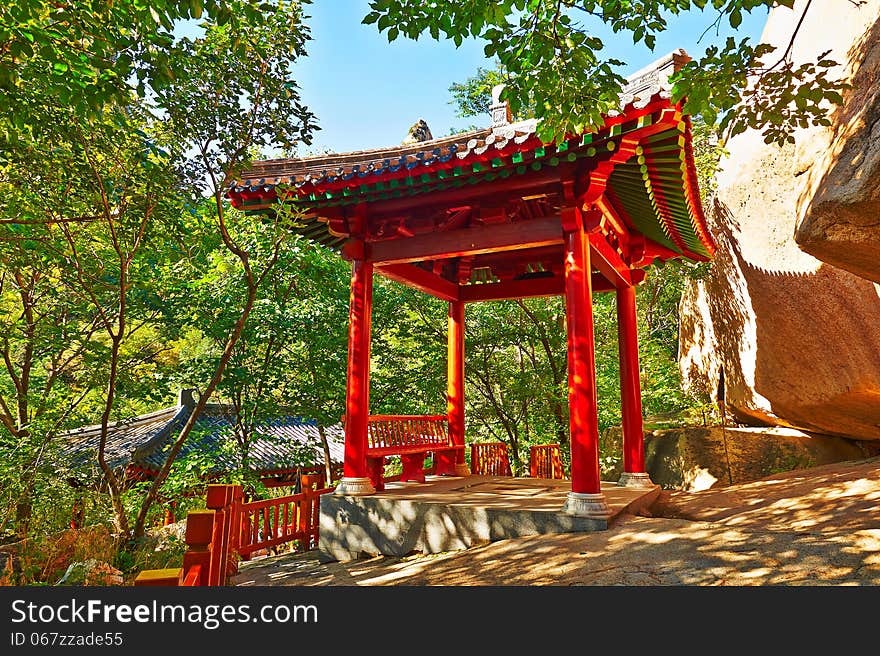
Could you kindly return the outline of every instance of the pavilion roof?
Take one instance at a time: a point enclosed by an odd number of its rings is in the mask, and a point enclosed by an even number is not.
[[[483,186],[506,179],[512,181],[569,166],[594,163],[621,149],[622,142],[639,142],[628,159],[615,163],[607,185],[607,194],[630,231],[640,233],[675,254],[698,260],[708,259],[716,250],[702,211],[692,149],[690,120],[672,100],[668,76],[688,56],[678,50],[630,77],[621,100],[621,110],[607,117],[604,125],[596,131],[568,136],[559,142],[543,143],[536,134],[536,120],[494,125],[485,129],[389,148],[293,159],[256,161],[227,191],[234,205],[245,210],[271,211],[280,198],[304,209],[307,214],[295,230],[320,243],[338,249],[347,235],[333,229],[332,212],[350,212],[352,206],[423,196],[428,203],[435,192]]]
[[[150,473],[158,472],[166,462],[167,454],[195,406],[191,398],[185,402],[149,413],[114,422],[109,425],[104,456],[111,469],[133,466]],[[316,421],[283,414],[265,420],[253,428],[253,439],[249,448],[249,468],[262,476],[278,474],[324,463]],[[195,426],[177,458],[193,454],[202,454],[211,458],[213,473],[223,473],[236,470],[240,465],[234,432],[234,413],[230,407],[222,404],[208,403],[198,418]],[[96,424],[72,430],[60,436],[60,465],[72,468],[79,476],[87,475],[87,469],[94,467],[102,428]],[[341,464],[343,455],[343,432],[341,424],[326,428],[332,462]]]

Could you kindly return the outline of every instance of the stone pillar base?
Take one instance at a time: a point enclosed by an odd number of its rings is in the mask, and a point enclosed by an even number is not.
[[[617,483],[617,486],[629,488],[648,488],[655,487],[648,473],[636,473],[624,472],[621,476]]]
[[[465,477],[471,475],[471,473],[467,464],[468,463],[455,463],[455,476]]]
[[[566,500],[561,511],[567,514],[582,517],[602,519],[606,519],[611,516],[611,512],[602,493],[594,494],[569,492]]]
[[[375,494],[376,491],[368,477],[343,477],[334,490],[334,494],[338,496],[365,496]]]

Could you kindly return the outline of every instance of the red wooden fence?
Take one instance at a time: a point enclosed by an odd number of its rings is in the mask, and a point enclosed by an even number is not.
[[[512,476],[506,445],[500,441],[492,443],[471,443],[471,461],[470,465],[472,474],[476,475],[499,476]]]
[[[314,490],[304,475],[301,493],[278,498],[241,504],[237,549],[243,559],[248,559],[254,552],[296,540],[300,541],[300,550],[309,550],[317,546],[320,495],[332,491],[333,487]]]
[[[241,485],[209,485],[206,500],[207,510],[188,512],[185,539],[188,549],[184,555],[182,567],[159,570],[147,570],[140,572],[134,582],[135,586],[225,586],[228,577],[236,573],[238,556],[247,559],[255,552],[271,548],[290,541],[300,540],[300,550],[308,550],[317,547],[320,497],[334,488],[313,489],[315,484],[306,476],[302,476],[302,493],[278,498],[245,503]]]
[[[543,445],[535,445],[530,447],[530,476],[534,478],[555,479],[564,479],[564,469],[562,464],[559,444],[547,444]]]

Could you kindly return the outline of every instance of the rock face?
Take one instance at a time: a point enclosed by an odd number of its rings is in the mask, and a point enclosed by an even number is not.
[[[816,181],[805,173],[825,147],[826,129],[806,127],[795,134],[796,146],[767,146],[759,133],[750,130],[730,140],[718,180],[718,192],[707,212],[720,248],[707,277],[690,284],[682,296],[679,364],[686,386],[722,401],[732,417],[746,424],[786,426],[867,440],[880,439],[880,286],[823,262],[802,251],[794,239],[800,201]],[[812,59],[823,50],[843,47],[843,62],[849,43],[861,36],[862,31],[827,30],[829,10],[840,16],[861,11],[847,3],[815,3],[826,16],[809,14],[799,34],[793,54],[795,62]],[[779,7],[772,11],[762,39],[785,49],[805,3],[798,2],[794,11]],[[871,0],[870,5],[876,18],[880,0]],[[859,21],[833,20],[834,25],[851,25]]]
[[[646,468],[653,482],[666,489],[693,491],[753,481],[783,472],[869,457],[880,453],[880,445],[824,435],[812,435],[790,428],[757,428],[687,427],[645,433]],[[614,480],[614,472],[603,472],[603,480]]]
[[[845,53],[834,53],[836,61],[847,61],[846,77],[853,87],[844,96],[845,103],[831,115],[832,125],[815,139],[820,153],[806,170],[807,182],[798,207],[799,223],[794,237],[802,249],[823,261],[880,283],[880,0],[870,0],[857,9],[853,7],[841,7],[839,2],[826,3],[825,15],[833,11],[834,32],[852,38]],[[812,22],[822,21],[821,11]],[[821,25],[827,30],[827,21]]]

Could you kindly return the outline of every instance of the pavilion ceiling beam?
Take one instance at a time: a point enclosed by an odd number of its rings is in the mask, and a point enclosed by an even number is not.
[[[460,290],[461,300],[467,302],[499,300],[536,297],[560,295],[564,293],[564,278],[560,276],[505,281],[496,283],[463,285]]]
[[[632,286],[633,282],[629,267],[615,250],[610,245],[603,234],[596,232],[590,232],[589,237],[590,253],[593,266],[616,288]]]
[[[448,301],[459,301],[459,286],[433,273],[411,264],[387,264],[376,267],[376,272],[387,278],[401,283],[440,299]]]
[[[463,302],[494,301],[512,299],[541,297],[563,295],[565,290],[565,282],[563,276],[554,276],[528,279],[506,281],[488,284],[479,284],[465,285],[460,288],[460,297]],[[600,274],[592,274],[592,289],[594,293],[612,291],[616,288]]]
[[[438,258],[449,258],[542,247],[563,244],[563,233],[559,216],[528,221],[474,227],[444,232],[371,243],[367,244],[367,259],[378,265],[407,263]]]

